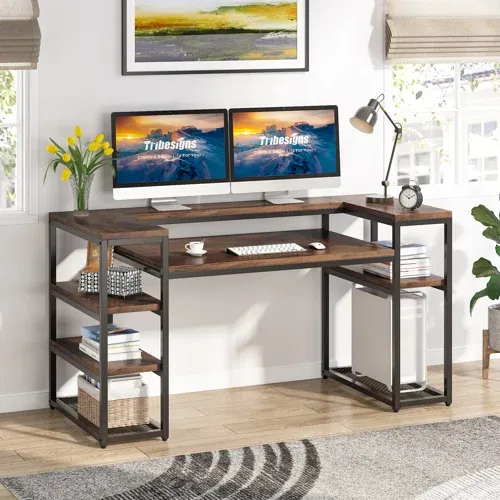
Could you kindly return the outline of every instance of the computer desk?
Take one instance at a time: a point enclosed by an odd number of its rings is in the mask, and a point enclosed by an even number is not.
[[[50,407],[58,409],[97,439],[104,448],[108,442],[156,437],[166,440],[169,435],[169,281],[175,279],[313,268],[322,268],[321,289],[322,349],[320,377],[331,378],[387,404],[396,412],[402,407],[436,403],[452,404],[452,212],[424,205],[417,211],[405,211],[397,203],[389,206],[366,203],[364,195],[338,197],[309,198],[296,205],[272,205],[264,201],[253,201],[191,205],[191,211],[173,212],[158,212],[150,208],[130,208],[91,211],[87,218],[75,218],[72,212],[51,213],[49,219],[50,298],[49,306],[50,356]],[[330,275],[392,295],[393,306],[392,359],[392,391],[365,377],[355,377],[350,367],[330,368],[329,363],[330,328],[329,323],[330,306],[329,299]],[[444,389],[427,388],[418,392],[401,392],[400,341],[400,290],[404,289],[430,287],[444,292]],[[56,237],[57,229],[100,245],[100,290],[106,290],[108,246],[114,246],[115,258],[161,279],[161,297],[156,298],[144,293],[130,298],[108,297],[107,293],[79,294],[75,282],[56,283]],[[118,429],[108,429],[108,379],[119,375],[152,371],[161,377],[161,420],[159,424]],[[198,238],[170,239],[165,225],[231,220],[308,216],[322,216],[320,229],[230,235],[203,237],[208,253],[202,257],[190,257],[185,252],[185,244]],[[161,359],[142,351],[142,359],[108,363],[106,326],[113,321],[113,314],[149,311],[160,316]],[[401,227],[440,223],[444,229],[444,267],[442,276],[433,275],[428,278],[400,279]],[[62,358],[86,374],[100,380],[100,427],[95,426],[78,415],[76,398],[57,398],[56,357]],[[57,300],[68,304],[97,320],[101,326],[100,363],[79,352],[80,337],[57,338]],[[378,223],[392,227],[393,250],[330,231],[330,216],[340,213],[347,214],[371,221],[370,241],[378,240]],[[224,252],[226,247],[293,242],[305,247],[313,241],[322,242],[327,249],[320,251],[310,249],[300,253],[238,257]],[[394,279],[390,280],[363,273],[361,263],[392,261]]]

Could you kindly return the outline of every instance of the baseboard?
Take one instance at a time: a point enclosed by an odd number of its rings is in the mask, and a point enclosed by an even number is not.
[[[285,382],[293,380],[304,380],[318,378],[320,374],[321,364],[317,362],[294,365],[288,365],[264,368],[263,367],[220,372],[179,376],[173,377],[170,384],[170,390],[171,394],[185,393],[220,389]],[[40,409],[48,407],[48,391],[38,391],[16,394],[0,395],[0,413]],[[453,363],[475,361],[482,359],[482,345],[477,345],[453,347]],[[439,365],[443,364],[443,348],[427,349],[427,366]],[[160,378],[153,374],[145,374],[144,376],[150,386],[152,395],[160,395]],[[330,367],[346,366],[350,364],[350,360],[330,360]]]
[[[452,358],[454,363],[477,361],[482,359],[482,344],[475,344],[477,345],[458,346],[452,348]],[[427,349],[427,366],[443,365],[444,353],[444,348],[438,348],[436,349]]]
[[[14,394],[0,395],[0,413],[6,413],[41,409],[48,408],[49,394],[48,390],[46,391],[38,391]]]

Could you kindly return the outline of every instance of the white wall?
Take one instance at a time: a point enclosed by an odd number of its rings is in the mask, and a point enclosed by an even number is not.
[[[372,136],[362,136],[349,126],[348,117],[360,104],[383,89],[383,0],[353,0],[346,2],[311,0],[311,72],[302,74],[148,76],[122,77],[120,64],[121,44],[120,2],[41,0],[43,43],[39,71],[39,117],[40,149],[38,170],[42,172],[48,160],[44,147],[49,136],[63,141],[77,123],[90,135],[103,131],[110,134],[110,113],[116,111],[314,104],[338,104],[340,108],[343,187],[339,192],[369,192],[377,189],[383,166],[382,128]],[[270,273],[185,280],[172,282],[171,357],[172,392],[180,392],[318,376],[320,353],[320,271]],[[0,375],[0,412],[46,406],[48,382],[47,212],[72,209],[70,189],[54,176],[40,190],[40,224],[0,227]],[[456,245],[455,344],[459,353],[479,344],[482,310],[470,321],[465,310],[473,284],[468,275],[472,259],[464,253],[477,241],[478,255],[492,249],[476,238],[478,231],[467,214],[475,200],[438,201],[441,205],[456,209],[455,241]],[[172,227],[172,236],[272,230],[283,228],[318,227],[319,218],[304,218],[186,225]],[[350,301],[348,284],[337,280],[332,285],[332,304],[336,304],[332,322],[338,336],[332,345],[331,360],[349,361]],[[58,279],[70,279],[84,265],[84,243],[72,238],[60,238]],[[154,353],[158,351],[158,320],[154,315],[142,314],[116,318],[120,322],[142,329],[144,346]],[[91,208],[126,206],[112,200],[110,173],[102,171],[93,185]],[[72,336],[90,319],[62,304],[59,308],[60,334]],[[341,215],[331,218],[335,229],[359,237],[363,235],[363,222]],[[440,354],[440,308],[437,302],[431,306],[430,347]],[[146,277],[146,290],[157,294],[158,285],[153,278]],[[61,381],[68,380],[73,371],[61,365]],[[74,391],[73,380],[62,388],[66,392]],[[428,240],[437,253],[442,243]],[[420,230],[419,237],[430,237],[434,233]]]

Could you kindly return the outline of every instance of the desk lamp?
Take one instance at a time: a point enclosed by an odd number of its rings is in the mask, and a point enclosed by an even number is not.
[[[403,133],[402,125],[394,121],[381,104],[385,97],[383,93],[375,99],[371,99],[367,105],[360,108],[350,120],[353,127],[362,132],[368,134],[372,134],[378,119],[377,111],[379,107],[393,126],[396,134],[388,168],[385,178],[382,182],[384,189],[384,195],[370,195],[365,199],[368,203],[391,204],[394,202],[394,197],[387,194],[388,185],[390,185],[389,178],[392,165],[397,144],[401,138]]]

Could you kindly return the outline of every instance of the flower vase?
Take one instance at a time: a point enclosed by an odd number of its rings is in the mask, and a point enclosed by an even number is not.
[[[74,217],[85,217],[89,215],[89,199],[90,191],[94,176],[94,174],[89,175],[83,174],[77,177],[71,175],[70,180],[73,194],[74,204]]]

